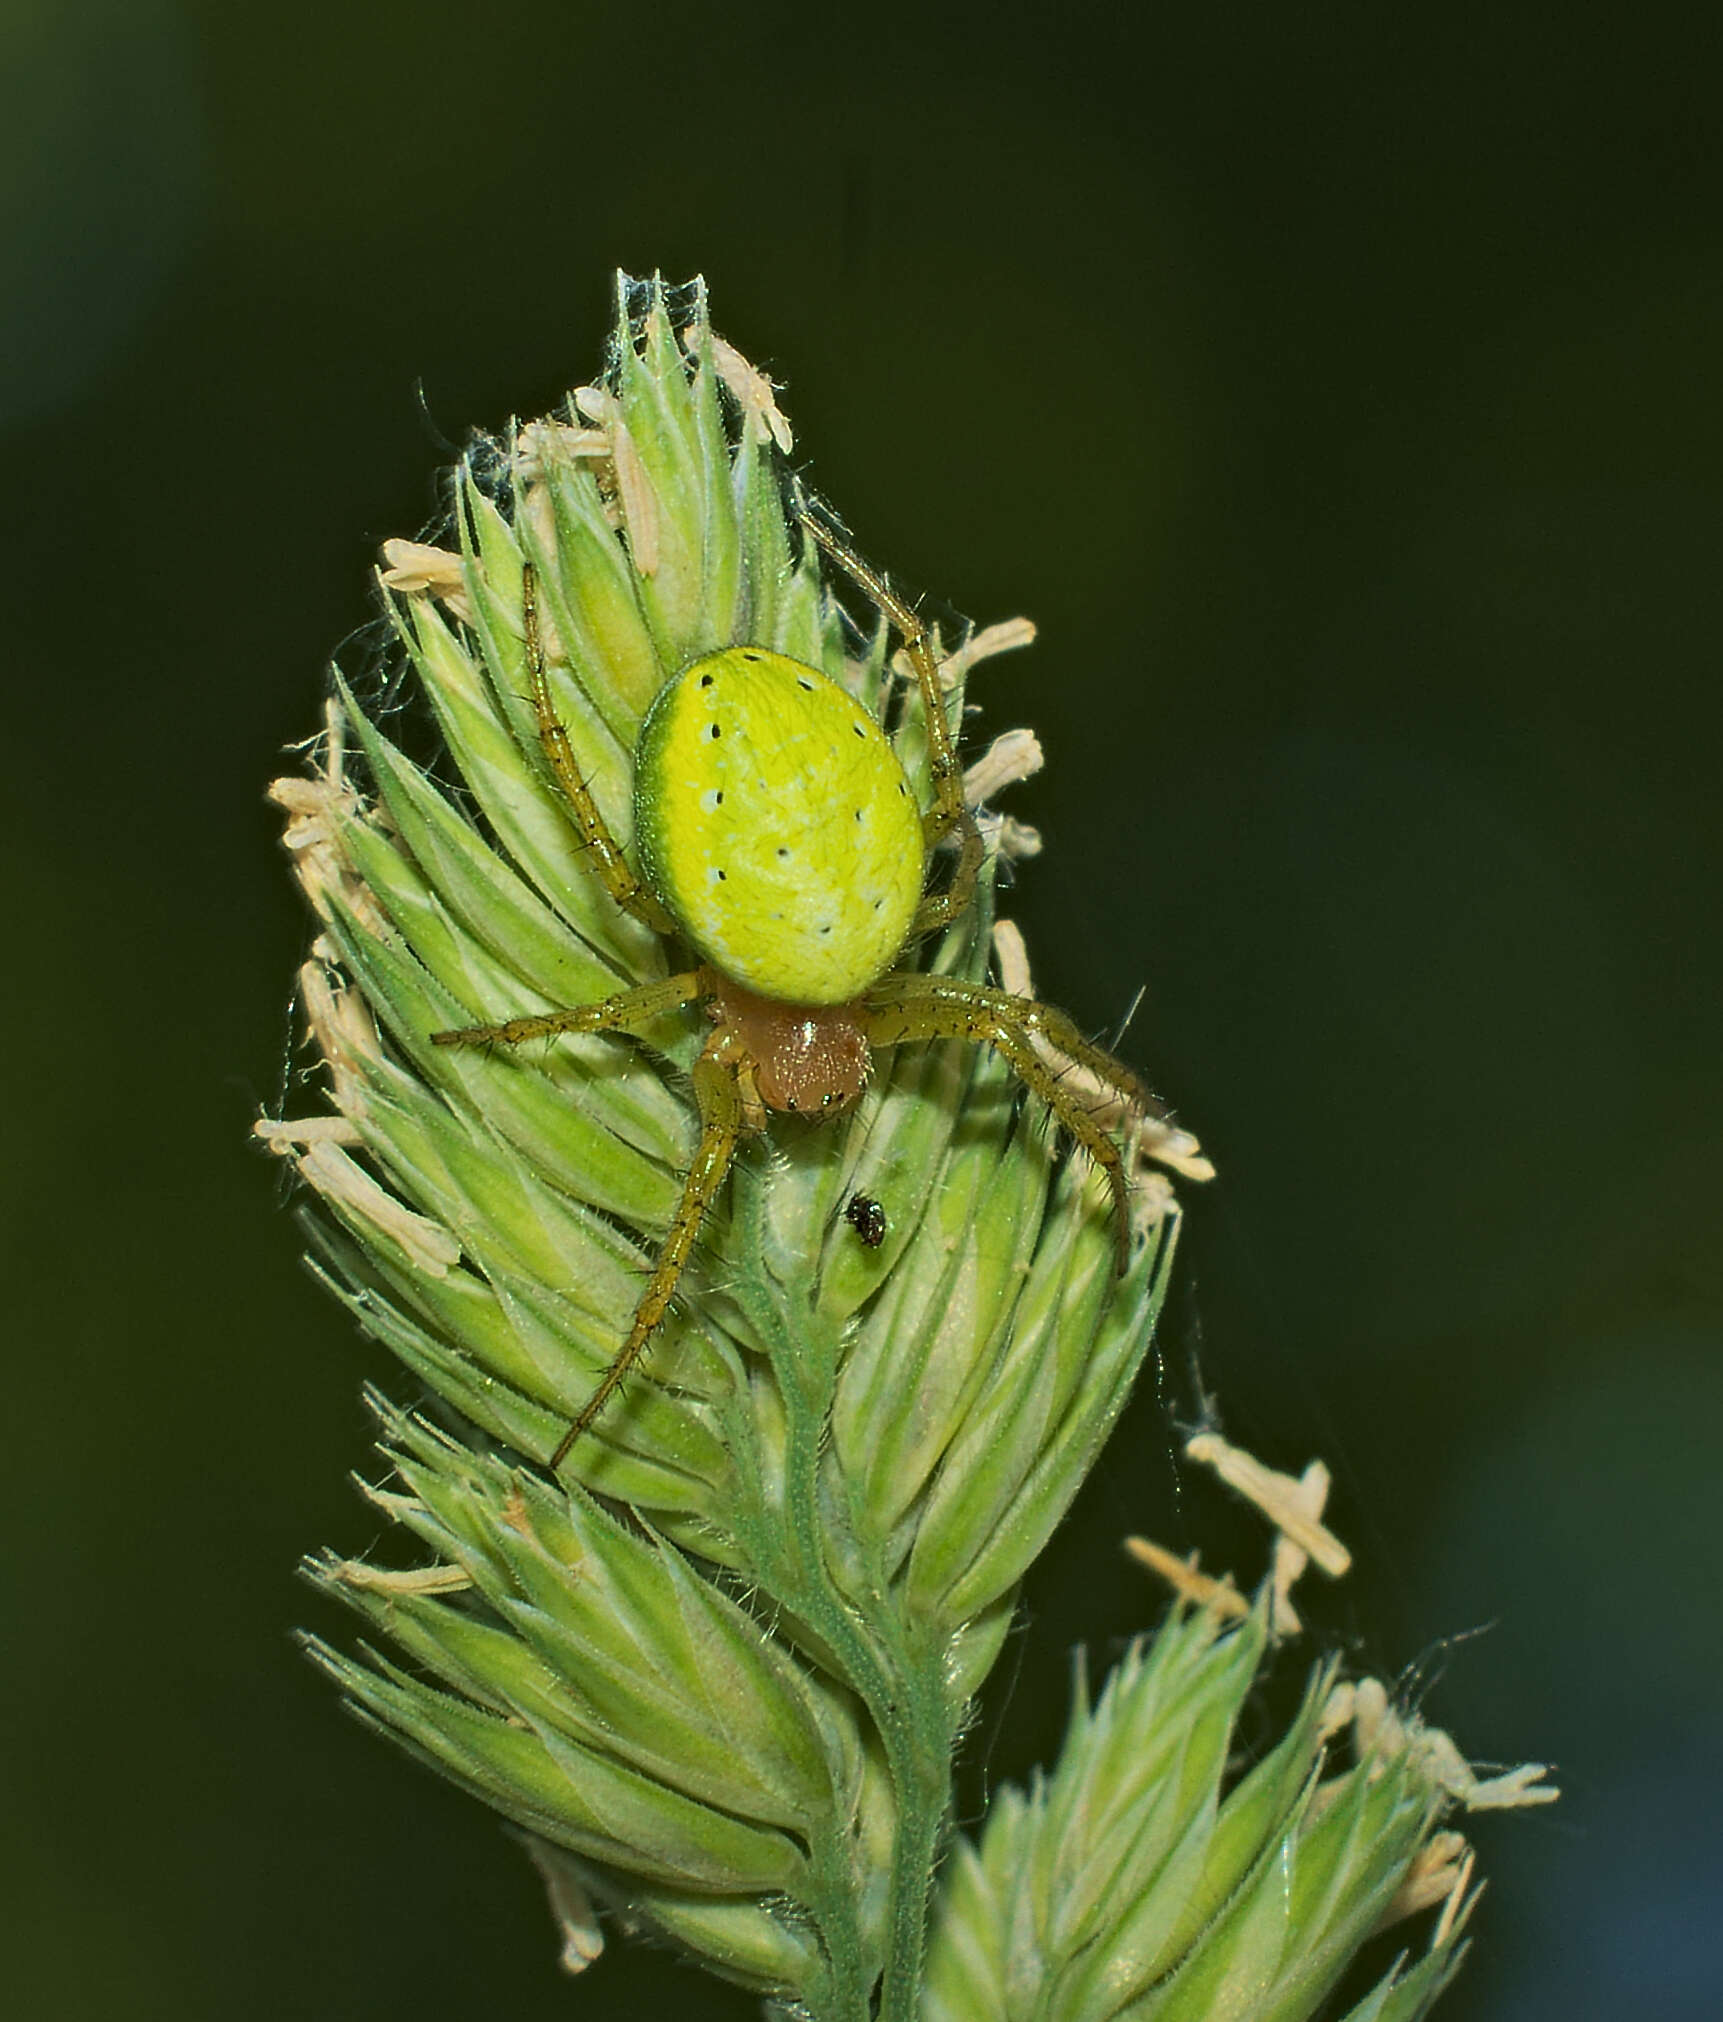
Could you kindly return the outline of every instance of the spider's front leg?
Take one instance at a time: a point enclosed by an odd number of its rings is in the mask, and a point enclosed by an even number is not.
[[[755,1123],[753,1109],[744,1092],[743,1077],[752,1060],[739,1036],[722,1025],[714,1030],[694,1065],[692,1079],[701,1126],[701,1138],[655,1267],[637,1306],[630,1330],[610,1368],[551,1454],[548,1465],[554,1473],[620,1386],[668,1310],[696,1239],[732,1165],[740,1139]]]
[[[692,1076],[702,1135],[661,1251],[615,1360],[550,1457],[553,1472],[617,1390],[667,1312],[697,1236],[731,1166],[740,1137],[759,1126],[758,1103],[743,1079],[753,1060],[734,1030],[721,1026],[712,1033],[695,1064]],[[443,1030],[431,1035],[434,1044],[447,1047],[518,1043],[565,1033],[636,1032],[656,1018],[704,1000],[713,992],[711,972],[698,969],[625,991],[594,1004],[518,1018],[495,1025]]]
[[[992,1046],[1035,1094],[1039,1095],[1105,1174],[1112,1198],[1117,1270],[1123,1276],[1130,1262],[1129,1184],[1121,1146],[1034,1048],[1037,1038],[1091,1071],[1135,1113],[1149,1109],[1152,1098],[1137,1076],[1083,1036],[1068,1015],[1054,1007],[989,986],[914,972],[895,972],[880,979],[865,992],[863,1023],[871,1044],[885,1046],[932,1038],[960,1038]]]
[[[430,1034],[433,1043],[440,1046],[517,1045],[533,1039],[568,1033],[634,1033],[659,1017],[694,1004],[709,994],[710,978],[702,971],[689,971],[624,991],[595,1003],[517,1018],[496,1024],[444,1030]]]

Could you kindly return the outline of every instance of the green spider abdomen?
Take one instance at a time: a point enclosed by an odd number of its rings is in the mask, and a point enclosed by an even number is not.
[[[765,649],[735,646],[695,662],[658,692],[646,716],[636,751],[635,830],[643,874],[705,961],[762,997],[811,1005],[845,1004],[890,967],[907,938],[921,895],[925,867],[921,815],[895,752],[879,726],[844,689],[817,670]]]

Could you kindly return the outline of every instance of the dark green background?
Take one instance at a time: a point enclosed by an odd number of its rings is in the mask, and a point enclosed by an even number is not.
[[[346,1722],[287,1640],[318,1606],[291,1578],[301,1550],[375,1535],[344,1474],[368,1458],[358,1383],[383,1365],[301,1275],[277,1174],[245,1142],[283,1078],[286,991],[306,936],[260,795],[316,718],[326,656],[373,615],[366,575],[378,541],[428,520],[446,436],[545,407],[597,365],[613,264],[709,277],[718,328],[784,379],[806,469],[902,580],[983,621],[1028,611],[1043,643],[977,679],[986,730],[1032,721],[1053,768],[1012,802],[1051,845],[1011,897],[1047,990],[1100,1030],[1147,988],[1126,1046],[1215,1150],[1224,1180],[1197,1202],[1164,1359],[1040,1574],[975,1741],[971,1798],[1055,1745],[1074,1641],[1103,1661],[1160,1601],[1115,1546],[1137,1527],[1255,1573],[1260,1533],[1172,1460],[1201,1376],[1233,1434],[1283,1466],[1326,1455],[1357,1575],[1311,1599],[1319,1639],[1384,1672],[1443,1670],[1426,1707],[1479,1757],[1558,1759],[1564,1805],[1478,1829],[1491,1885],[1473,1969],[1443,2011],[1485,2022],[1722,2012],[1720,1323],[1718,646],[1723,639],[1723,215],[1710,10],[1414,7],[603,6],[11,0],[0,14],[0,427],[3,431],[5,1097],[4,1938],[12,2012],[37,2018],[745,2015],[752,2008],[666,1961],[613,1951],[584,1985],[560,1981],[536,1882],[492,1822]]]

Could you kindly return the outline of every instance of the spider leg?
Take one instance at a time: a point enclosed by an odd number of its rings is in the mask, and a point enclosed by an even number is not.
[[[911,937],[920,937],[948,925],[970,907],[984,852],[983,838],[966,806],[960,817],[961,841],[959,858],[945,891],[924,898],[912,922]]]
[[[924,839],[930,851],[955,830],[961,835],[959,860],[946,890],[922,901],[911,931],[918,937],[951,923],[969,907],[983,855],[983,841],[963,796],[962,776],[930,635],[920,619],[887,582],[811,515],[804,514],[802,523],[813,540],[856,583],[899,632],[919,685],[927,734],[934,805],[923,814]]]
[[[1032,999],[982,985],[912,972],[899,972],[883,977],[865,992],[863,1023],[871,1044],[882,1046],[938,1037],[962,1038],[994,1047],[1031,1091],[1040,1097],[1104,1173],[1111,1193],[1117,1270],[1123,1276],[1130,1262],[1128,1182],[1124,1157],[1117,1141],[1035,1050],[1034,1039],[1041,1038],[1093,1071],[1136,1110],[1148,1102],[1147,1092],[1133,1073],[1083,1037],[1066,1014]]]
[[[535,713],[544,753],[570,807],[574,823],[591,856],[594,870],[615,902],[659,933],[676,933],[676,924],[643,880],[633,871],[586,785],[550,689],[537,608],[537,572],[530,562],[523,567],[522,588],[523,630]]]
[[[532,1039],[566,1033],[635,1032],[658,1016],[695,1004],[708,994],[710,980],[703,971],[690,971],[621,992],[598,1002],[514,1019],[502,1023],[438,1031],[430,1035],[434,1044],[447,1047],[497,1044],[516,1045]]]
[[[561,1439],[547,1463],[554,1473],[619,1388],[668,1310],[700,1229],[732,1165],[738,1144],[748,1125],[748,1114],[740,1079],[749,1057],[736,1033],[716,1028],[695,1064],[692,1078],[701,1124],[701,1137],[659,1257],[637,1307],[628,1335],[606,1374]]]
[[[1040,1038],[1071,1061],[1086,1068],[1126,1106],[1147,1116],[1159,1113],[1159,1101],[1134,1072],[1110,1054],[1087,1039],[1068,1014],[1053,1005],[1003,989],[944,976],[902,970],[882,977],[866,993],[869,1005],[925,1004],[929,1002],[962,1007],[985,1007],[1031,1038]]]

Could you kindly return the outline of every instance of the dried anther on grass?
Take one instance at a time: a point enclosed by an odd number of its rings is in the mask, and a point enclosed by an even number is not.
[[[569,1971],[592,1965],[607,1911],[761,1993],[778,2014],[849,2021],[1017,2014],[1018,1932],[1036,1929],[1049,2015],[1192,2015],[1217,1974],[1256,1970],[1277,2018],[1310,2014],[1369,1927],[1453,1865],[1437,1848],[1427,1748],[1377,1746],[1374,1772],[1317,1811],[1311,1765],[1334,1678],[1324,1671],[1280,1752],[1229,1788],[1226,1733],[1290,1595],[1181,1611],[1077,1714],[1062,1764],[1029,1800],[1006,1796],[929,1907],[948,1832],[952,1751],[1009,1628],[1019,1583],[1084,1480],[1139,1371],[1165,1291],[1181,1211],[1167,1175],[1208,1177],[1200,1146],[1170,1119],[1131,1115],[1131,1087],[1075,1029],[1034,1011],[1022,941],[992,915],[992,864],[1038,840],[983,805],[1041,762],[1029,733],[1009,734],[963,775],[930,727],[939,703],[961,724],[966,682],[990,654],[1029,642],[1024,620],[922,648],[909,607],[846,615],[784,463],[792,438],[772,384],[708,328],[702,293],[625,282],[610,369],[560,416],[478,444],[456,474],[446,537],[387,545],[382,582],[399,647],[446,753],[426,771],[340,678],[312,771],[273,788],[318,930],[300,997],[328,1081],[321,1113],[258,1125],[321,1204],[307,1222],[317,1268],[346,1307],[440,1403],[435,1421],[373,1397],[389,1474],[368,1492],[408,1547],[400,1565],[324,1556],[311,1576],[388,1640],[394,1656],[309,1645],[356,1711],[521,1828],[550,1895]],[[615,902],[634,874],[640,727],[656,696],[692,663],[732,646],[797,663],[882,727],[938,860],[915,977],[972,1006],[1022,999],[1023,1045],[905,1044],[883,1055],[845,1118],[743,1143],[727,1186],[710,1190],[675,1296],[618,1396],[571,1447],[563,1432],[599,1384],[680,1213],[701,1135],[687,1092],[715,1028],[683,1015],[622,1039],[589,1025],[520,1049],[433,1043],[604,1000],[684,1004],[661,915]],[[1289,1834],[1345,1883],[1267,1933],[1239,1891]],[[1064,1154],[1023,1072],[1094,1151],[1128,1133],[1131,1216],[1122,1250],[1089,1160]],[[1380,1989],[1370,2022],[1418,2014],[1457,1958],[1458,1910],[1440,1951]],[[947,877],[975,875],[972,903],[938,907]]]

